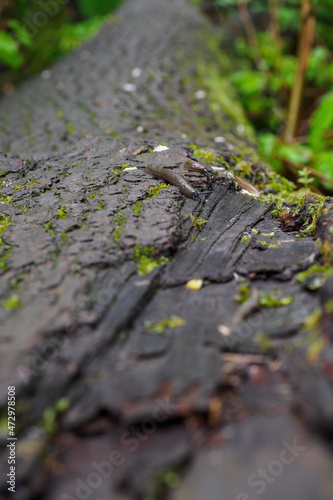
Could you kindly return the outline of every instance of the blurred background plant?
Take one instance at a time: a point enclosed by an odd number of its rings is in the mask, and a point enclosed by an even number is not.
[[[56,60],[78,47],[86,40],[95,35],[115,7],[119,4],[122,0],[100,0],[96,1],[86,0],[1,0],[0,5],[0,93],[11,93],[16,83],[27,76],[39,72]]]
[[[257,132],[261,153],[279,173],[311,189],[327,193],[332,192],[333,186],[333,16],[333,0],[202,0],[201,6],[216,22],[228,27],[227,46],[231,41],[234,54],[231,78],[238,91],[239,95],[248,117]]]

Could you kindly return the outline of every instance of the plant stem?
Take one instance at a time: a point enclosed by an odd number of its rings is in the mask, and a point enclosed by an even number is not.
[[[305,74],[308,62],[311,52],[314,39],[315,27],[315,17],[311,0],[302,0],[301,7],[301,19],[302,23],[300,32],[298,50],[298,66],[296,80],[291,95],[284,138],[286,142],[292,142],[296,135],[300,112],[304,86]]]
[[[291,162],[277,155],[274,155],[275,158],[280,161],[288,167],[294,168],[298,170],[306,170],[312,175],[333,186],[333,180],[328,177],[320,172],[319,172],[311,167]]]

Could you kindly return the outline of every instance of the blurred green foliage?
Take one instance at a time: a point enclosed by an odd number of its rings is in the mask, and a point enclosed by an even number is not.
[[[298,136],[293,143],[285,143],[282,138],[287,118],[290,96],[295,83],[298,64],[298,41],[301,24],[301,0],[211,0],[209,4],[215,8],[216,16],[222,23],[231,25],[234,33],[233,50],[235,54],[232,78],[248,117],[257,131],[261,152],[279,172],[286,174],[284,159],[295,164],[310,166],[333,180],[333,29],[333,0],[312,0],[316,21],[316,30],[315,43],[311,53],[305,77],[302,107],[298,130]],[[318,180],[299,176],[299,182],[307,185],[311,182],[318,186]],[[246,4],[250,20],[241,16],[241,4]],[[325,181],[323,187],[333,189]]]
[[[111,11],[119,4],[122,0],[101,0],[94,2],[90,0],[8,0],[0,4],[0,85],[6,82],[15,82],[23,77],[40,71],[57,59],[80,46],[83,42],[96,34]]]

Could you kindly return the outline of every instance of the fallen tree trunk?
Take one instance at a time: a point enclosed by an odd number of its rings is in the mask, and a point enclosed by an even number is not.
[[[13,95],[0,103],[3,128],[1,166],[1,315],[0,399],[6,428],[8,387],[16,387],[16,487],[19,498],[74,499],[142,498],[253,499],[301,498],[310,500],[330,498],[331,479],[324,471],[333,464],[328,451],[313,430],[331,440],[333,404],[331,381],[332,280],[329,276],[332,217],[328,199],[320,224],[321,255],[312,236],[297,238],[298,218],[291,213],[283,228],[272,214],[272,205],[239,190],[234,181],[222,177],[211,186],[196,172],[188,179],[197,190],[213,190],[197,199],[186,198],[175,186],[161,185],[144,171],[145,166],[179,168],[190,158],[217,167],[238,165],[240,156],[251,169],[252,181],[269,191],[285,185],[257,162],[254,139],[227,79],[228,61],[219,58],[211,28],[194,7],[182,0],[138,0],[124,4],[113,23],[105,27],[98,37],[42,75],[22,85]],[[7,429],[2,427],[1,488],[6,498],[8,465]],[[306,276],[301,284],[296,275],[325,258],[325,269]],[[242,307],[233,297],[248,298]],[[300,420],[290,411],[297,409]]]

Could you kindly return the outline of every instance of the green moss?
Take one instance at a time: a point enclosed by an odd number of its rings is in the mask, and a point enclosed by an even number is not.
[[[270,243],[264,240],[259,240],[258,238],[257,243],[258,243],[262,245],[268,247],[266,248],[276,249],[281,243],[282,242],[278,241]]]
[[[163,469],[159,470],[155,470],[152,475],[150,479],[149,485],[145,494],[142,500],[159,500],[166,497],[167,492],[171,489],[176,488],[180,483],[180,476],[178,470],[172,470]]]
[[[43,419],[42,426],[44,430],[47,434],[51,435],[56,433],[58,429],[57,419],[59,415],[68,409],[70,405],[70,402],[68,398],[62,398],[57,401],[55,405],[50,407],[46,408],[43,415]]]
[[[305,271],[298,273],[296,276],[297,281],[301,283],[307,279],[311,277],[316,278],[310,288],[314,290],[320,288],[324,284],[326,280],[329,275],[333,274],[333,267],[327,266],[323,266],[313,265]]]
[[[68,207],[68,205],[65,206],[57,210],[58,215],[58,219],[66,219],[67,217],[66,210]]]
[[[14,190],[16,191],[20,191],[25,188],[28,187],[35,186],[39,184],[39,181],[37,180],[27,180],[27,182],[21,185],[15,186],[14,185]]]
[[[64,117],[64,113],[63,110],[59,109],[56,114],[57,118],[62,119]]]
[[[239,287],[238,294],[233,297],[235,301],[241,304],[242,303],[246,302],[250,297],[252,292],[251,293],[251,289],[248,284],[243,284]]]
[[[145,327],[149,332],[154,333],[162,333],[168,328],[174,328],[181,327],[185,325],[185,320],[175,315],[174,315],[170,317],[171,318],[161,320],[161,321],[154,323],[148,320],[144,323]]]
[[[67,132],[70,134],[74,134],[75,132],[74,126],[73,123],[69,122],[67,124]]]
[[[116,229],[115,227],[114,237],[115,241],[118,241],[122,232],[124,228],[124,225],[126,221],[126,218],[123,211],[119,211],[117,217],[113,217],[115,218],[113,219],[116,223]]]
[[[273,348],[274,347],[272,341],[263,333],[261,332],[255,335],[255,341],[260,347],[262,351],[266,352],[272,350]]]
[[[330,314],[332,314],[333,312],[333,298],[330,298],[325,304],[324,311],[325,309],[325,313]]]
[[[103,203],[102,201],[98,203],[98,210],[102,210],[104,207],[104,201]]]
[[[275,307],[280,307],[285,306],[289,304],[293,301],[293,297],[291,296],[279,299],[266,293],[260,292],[260,295],[259,302],[262,307],[270,307],[268,308]]]
[[[144,247],[140,245],[136,245],[134,248],[134,259],[136,263],[137,261],[138,267],[138,273],[141,275],[145,275],[150,273],[156,268],[162,265],[166,265],[170,259],[164,256],[156,258],[152,256],[154,248],[150,246],[148,247]]]
[[[333,245],[328,241],[324,241],[321,245],[320,251],[322,258],[323,261],[326,266],[333,266]]]
[[[12,197],[13,196],[9,196],[0,194],[0,204],[7,204],[7,205],[12,203],[13,202]]]
[[[158,183],[157,185],[148,189],[146,198],[149,199],[150,199],[156,196],[160,193],[162,189],[165,189],[170,187],[170,185],[165,183]]]
[[[19,308],[21,305],[19,298],[20,297],[16,294],[14,294],[12,295],[2,303],[3,307],[8,310],[11,310]]]
[[[250,175],[252,171],[252,164],[246,161],[242,160],[237,162],[237,159],[236,161],[235,170],[237,171],[237,175],[240,177],[245,177]]]
[[[142,203],[141,201],[137,201],[134,206],[133,211],[136,215],[140,216],[141,211],[142,207]]]
[[[212,151],[207,149],[201,148],[192,143],[190,145],[193,151],[193,154],[197,159],[202,160],[207,163],[211,165],[217,166],[219,162],[219,155],[216,153]]]
[[[231,83],[226,71],[226,66],[229,64],[226,58],[221,57],[221,49],[212,39],[211,46],[217,55],[219,52],[219,60],[220,64],[216,64],[216,61],[212,62],[208,61],[200,61],[197,66],[197,79],[205,88],[209,107],[222,130],[226,130],[226,117],[234,125],[243,125],[243,135],[251,141],[255,140],[254,132],[246,118],[244,111],[237,98],[235,90]],[[223,69],[224,74],[221,74],[221,65]]]
[[[47,223],[43,225],[44,229],[46,229],[49,233],[51,237],[54,237],[55,236],[55,232],[53,228],[53,223],[54,222],[50,221]]]
[[[307,317],[304,323],[304,327],[308,330],[313,331],[317,331],[319,327],[319,323],[322,315],[322,312],[320,308],[315,308]]]
[[[251,232],[256,235],[260,235],[264,237],[270,237],[270,238],[274,237],[275,232],[268,233],[264,233],[259,231],[255,229],[254,230],[253,228]]]
[[[289,304],[293,301],[293,297],[287,297],[279,299],[266,293],[259,291],[259,302],[260,306],[265,307],[281,307]],[[234,296],[234,300],[239,303],[244,303],[250,298],[252,293],[251,288],[248,284],[243,284],[239,287],[238,294]]]
[[[4,215],[0,214],[0,247],[3,243],[3,241],[1,237],[11,224],[13,220],[8,217]]]
[[[245,244],[249,243],[249,242],[251,239],[251,235],[245,234],[244,234],[241,239],[241,243]]]
[[[6,271],[8,268],[6,261],[7,259],[10,255],[12,251],[12,248],[8,246],[4,249],[2,246],[2,252],[0,256],[0,269]],[[0,240],[0,246],[1,244],[1,238]]]
[[[205,219],[193,216],[194,215],[190,214],[190,218],[194,228],[199,229],[197,230],[201,231],[203,227],[207,222],[207,219]]]
[[[203,238],[199,238],[191,234],[190,237],[195,241],[204,241],[208,238],[205,237]]]

